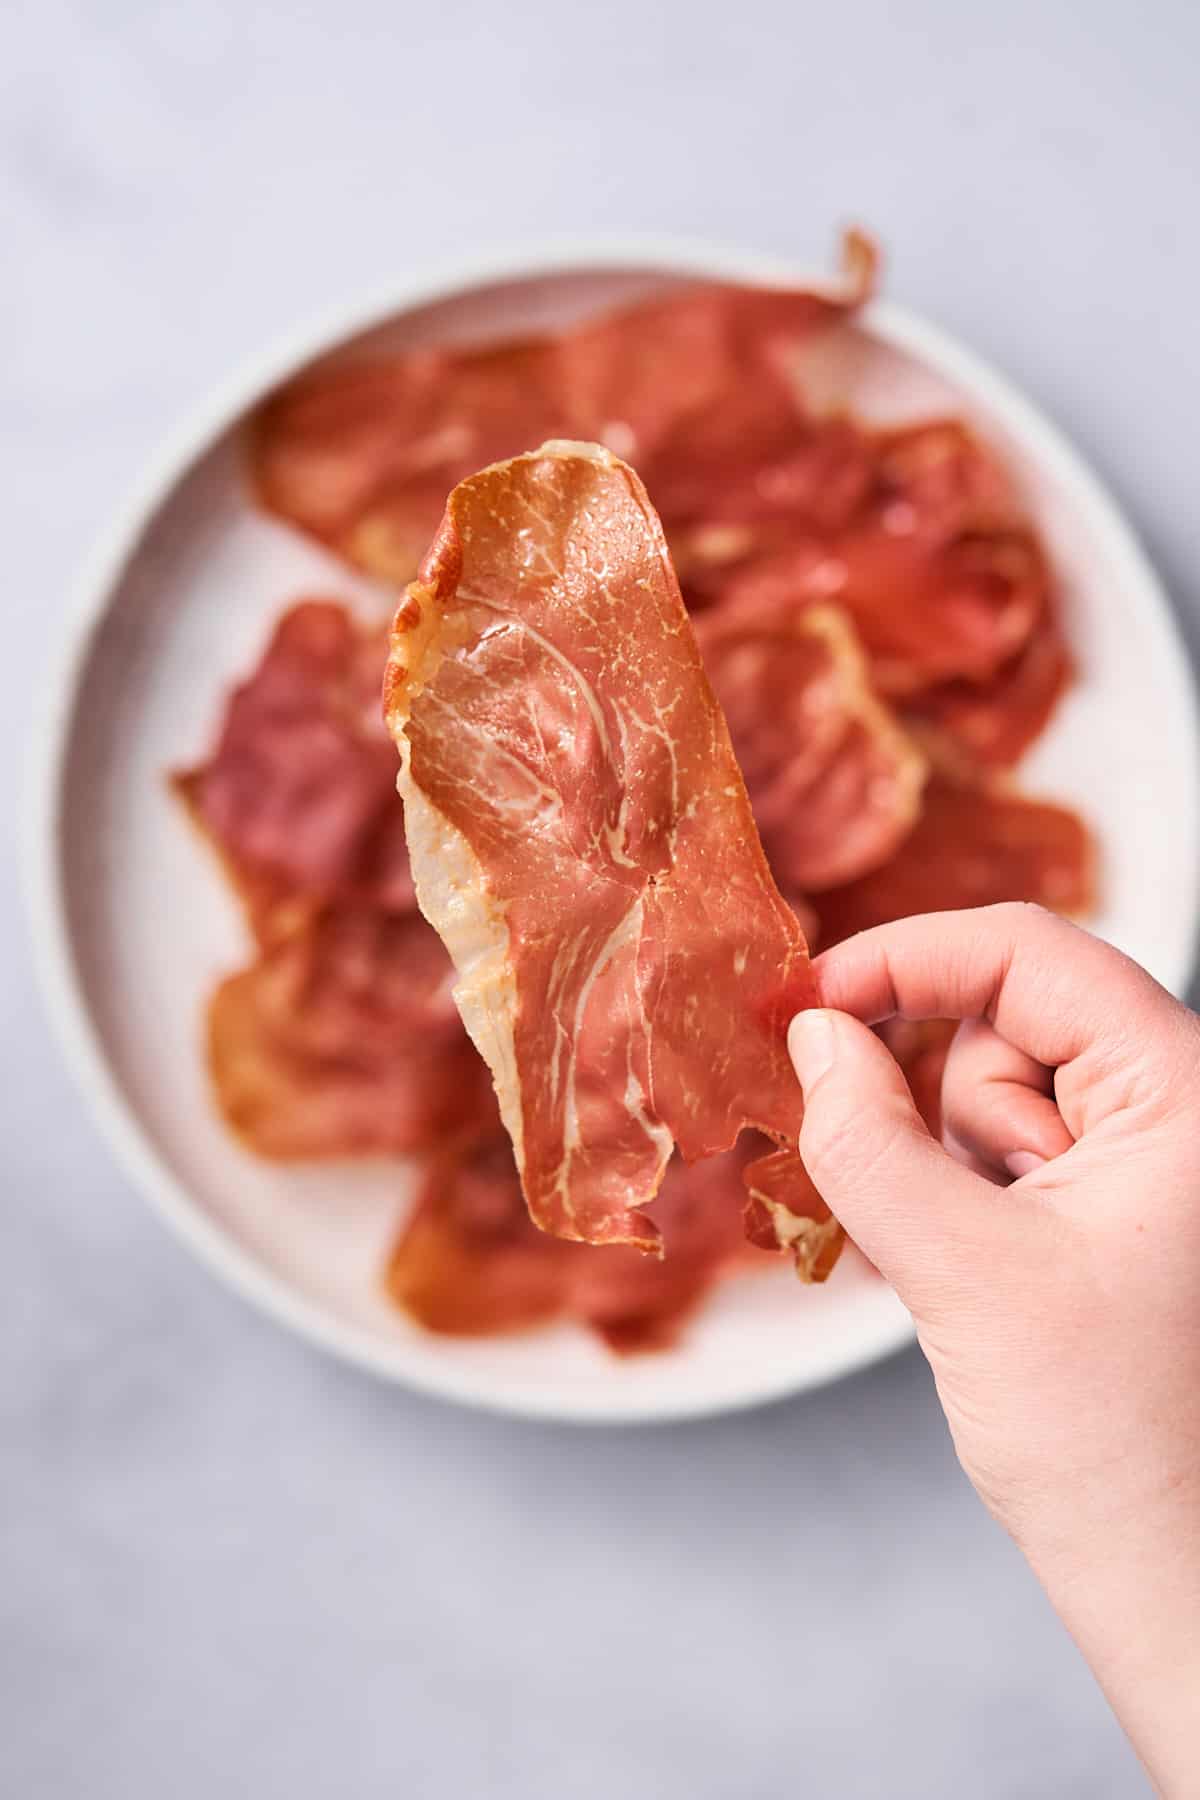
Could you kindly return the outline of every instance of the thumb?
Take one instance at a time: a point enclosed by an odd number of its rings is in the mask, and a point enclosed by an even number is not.
[[[793,1018],[787,1042],[806,1102],[798,1146],[806,1169],[830,1209],[913,1312],[921,1310],[926,1299],[962,1275],[986,1272],[998,1224],[995,1188],[951,1158],[930,1135],[914,1103],[903,1074],[881,1039],[851,1015],[816,1007]]]

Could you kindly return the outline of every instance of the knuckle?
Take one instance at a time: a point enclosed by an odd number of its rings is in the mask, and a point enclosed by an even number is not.
[[[1039,902],[1031,900],[1011,900],[995,903],[985,910],[1003,927],[1007,927],[1015,933],[1034,929],[1043,930],[1048,927],[1058,928],[1062,923],[1061,917]]]

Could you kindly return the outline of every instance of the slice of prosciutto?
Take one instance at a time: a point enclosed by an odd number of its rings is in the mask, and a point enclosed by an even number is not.
[[[1090,831],[1078,814],[1051,802],[1028,798],[995,780],[967,779],[939,770],[927,784],[920,819],[895,856],[882,867],[853,882],[811,897],[819,919],[821,947],[891,920],[931,911],[984,906],[1010,900],[1030,900],[1073,917],[1086,916],[1096,900],[1096,847]]]
[[[391,912],[412,910],[414,899],[401,818],[394,791],[394,753],[378,714],[378,683],[387,653],[383,628],[361,623],[338,601],[308,598],[291,605],[277,621],[257,666],[231,693],[216,743],[205,761],[172,775],[172,786],[219,855],[245,905],[257,939],[266,946],[285,933],[314,900],[376,905]]]
[[[466,1027],[490,1067],[533,1221],[552,1234],[595,1243],[628,1243],[661,1255],[660,1230],[644,1210],[658,1190],[675,1144],[688,1162],[728,1149],[747,1125],[775,1140],[770,1190],[802,1276],[825,1275],[833,1232],[794,1151],[803,1107],[784,1041],[788,1018],[816,999],[804,935],[769,873],[724,719],[705,675],[657,517],[636,473],[597,445],[554,442],[466,479],[451,494],[441,528],[394,621],[383,703],[399,752],[408,839],[419,903],[446,943],[459,973],[455,993]]]
[[[809,431],[793,364],[805,341],[861,308],[873,290],[879,257],[865,234],[851,228],[843,238],[842,277],[820,289],[785,290],[719,283],[686,283],[553,335],[471,347],[418,347],[391,354],[343,354],[317,364],[271,395],[250,422],[248,451],[255,493],[265,509],[323,542],[370,575],[398,585],[413,577],[455,483],[492,461],[558,436],[595,438],[639,465],[669,527],[705,521],[719,495],[750,478],[765,459],[789,470]]]
[[[284,1160],[400,1154],[442,1146],[498,1128],[486,1072],[464,1034],[450,994],[453,972],[443,948],[416,911],[400,917],[369,908],[339,907],[318,913],[277,940],[247,968],[223,980],[210,1000],[207,1023],[208,1057],[215,1101],[227,1124],[247,1147],[263,1157]]]
[[[1048,608],[1023,649],[984,684],[952,679],[913,697],[906,707],[908,719],[918,732],[928,727],[935,731],[944,756],[952,756],[956,750],[970,761],[987,766],[1010,767],[1040,737],[1074,678],[1073,662],[1054,612]]]
[[[700,603],[753,616],[782,616],[821,602],[832,602],[851,616],[868,656],[872,682],[879,694],[901,699],[948,681],[987,682],[1020,653],[1051,604],[1051,577],[1037,538],[1025,521],[994,454],[959,423],[939,419],[899,430],[874,432],[841,418],[810,422],[808,446],[785,466],[755,462],[748,482],[729,481],[697,536],[675,540],[686,591]]]
[[[721,703],[772,871],[786,892],[811,893],[856,879],[887,861],[903,842],[918,817],[927,769],[925,756],[870,687],[865,660],[850,620],[836,608],[816,606],[776,618],[743,620],[729,608],[701,614],[695,625],[706,669]]]
[[[445,1336],[484,1336],[523,1330],[562,1319],[578,1320],[623,1354],[670,1348],[711,1286],[727,1271],[759,1262],[743,1237],[739,1217],[742,1167],[755,1150],[745,1139],[733,1151],[690,1168],[674,1157],[650,1209],[663,1234],[666,1256],[660,1261],[621,1245],[600,1251],[537,1231],[528,1216],[509,1142],[502,1132],[468,1148],[432,1155],[424,1163],[418,1198],[392,1253],[385,1279],[389,1295],[426,1329]]]

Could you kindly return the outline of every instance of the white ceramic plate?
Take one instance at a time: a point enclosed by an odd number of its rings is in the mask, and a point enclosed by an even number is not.
[[[659,1420],[749,1405],[833,1379],[908,1342],[912,1324],[892,1293],[851,1254],[825,1288],[804,1291],[782,1267],[753,1272],[722,1287],[674,1353],[620,1361],[571,1326],[508,1340],[457,1342],[426,1337],[383,1301],[377,1274],[406,1202],[406,1176],[393,1163],[284,1170],[257,1162],[236,1147],[213,1113],[201,1064],[199,1026],[204,995],[249,950],[238,907],[164,789],[164,773],[208,746],[228,685],[252,664],[281,605],[303,592],[331,592],[383,611],[387,601],[312,546],[249,508],[241,480],[236,430],[247,408],[282,377],[335,346],[495,337],[565,321],[683,276],[800,283],[806,272],[755,256],[646,246],[588,247],[410,285],[300,341],[246,374],[158,463],[88,573],[41,744],[33,866],[33,914],[52,1010],[86,1094],[128,1171],[190,1246],[233,1286],[304,1335],[388,1377],[457,1399],[513,1412],[576,1420]],[[948,408],[973,420],[1015,467],[1062,576],[1069,630],[1081,662],[1081,683],[1026,767],[1025,784],[1075,804],[1097,825],[1104,851],[1104,910],[1096,926],[1179,991],[1190,972],[1200,867],[1196,707],[1185,655],[1161,588],[1105,492],[1055,431],[1000,378],[933,328],[879,304],[858,324],[822,341],[810,379],[870,418],[899,419]]]

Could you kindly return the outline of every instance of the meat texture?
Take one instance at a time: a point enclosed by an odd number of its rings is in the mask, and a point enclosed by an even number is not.
[[[721,607],[700,615],[696,628],[706,668],[723,709],[772,871],[786,892],[811,893],[861,877],[892,857],[917,820],[927,769],[925,756],[870,688],[865,661],[850,621],[836,608],[820,606],[755,621]]]
[[[210,1072],[221,1113],[247,1147],[268,1158],[286,1160],[406,1153],[475,1138],[495,1121],[495,1105],[485,1069],[465,1035],[451,998],[452,969],[445,951],[418,913],[391,916],[375,910],[339,907],[319,912],[278,939],[250,965],[219,984],[209,1004],[207,1035]]]
[[[558,1236],[661,1250],[659,1229],[646,1213],[676,1144],[689,1162],[730,1148],[744,1125],[758,1128],[786,1150],[795,1180],[775,1168],[771,1194],[790,1214],[786,1236],[802,1275],[823,1275],[834,1232],[794,1153],[802,1102],[784,1045],[787,1020],[814,997],[805,939],[768,870],[724,720],[706,678],[659,525],[639,478],[601,447],[557,442],[468,478],[451,495],[440,532],[394,619],[384,709],[400,752],[408,838],[420,904],[447,944],[460,975],[455,994],[470,1034],[490,1066],[533,1220]]]
[[[898,431],[872,433],[840,420],[813,424],[816,438],[832,433],[856,478],[852,485],[842,478],[842,505],[822,516],[790,492],[760,514],[720,579],[720,603],[751,617],[785,617],[806,606],[832,601],[849,614],[865,648],[874,687],[886,697],[911,697],[942,681],[987,682],[1022,649],[1047,608],[1048,574],[1036,540],[1021,519],[995,458],[960,424],[938,420]]]
[[[663,1234],[666,1255],[660,1261],[626,1246],[589,1247],[538,1231],[529,1218],[508,1139],[502,1135],[463,1151],[430,1157],[424,1168],[417,1201],[392,1254],[387,1274],[388,1293],[426,1329],[447,1335],[476,1336],[511,1332],[570,1318],[586,1323],[614,1349],[627,1353],[669,1348],[718,1276],[749,1259],[741,1225],[742,1169],[755,1150],[750,1142],[690,1168],[674,1157],[648,1212]]]
[[[482,466],[552,438],[594,438],[639,465],[654,491],[659,478],[682,520],[696,515],[727,482],[730,457],[784,455],[794,449],[803,406],[788,364],[791,351],[813,333],[863,304],[875,282],[876,254],[868,238],[852,230],[844,238],[844,279],[826,292],[746,288],[725,284],[688,284],[555,335],[471,348],[429,348],[335,359],[308,371],[273,394],[258,412],[249,434],[254,490],[265,508],[314,536],[375,577],[401,584],[412,577],[437,527],[451,487]]]
[[[929,781],[919,821],[898,852],[886,865],[857,880],[813,896],[823,947],[870,927],[913,914],[1026,899],[1072,916],[1085,916],[1094,906],[1096,881],[1094,840],[1078,814],[1050,802],[1025,798],[997,781],[958,779],[941,772]]]
[[[232,691],[214,749],[205,761],[172,777],[174,788],[217,851],[243,899],[259,942],[271,943],[317,900],[376,904],[387,910],[408,910],[415,904],[401,817],[394,791],[395,758],[378,709],[379,678],[385,655],[385,632],[358,624],[343,606],[330,599],[300,600],[282,614],[253,673]]]
[[[1073,679],[1074,667],[1054,612],[1048,605],[1024,646],[981,683],[959,678],[936,684],[913,698],[906,719],[910,727],[922,735],[930,733],[942,756],[987,767],[1010,768],[1043,733]]]
[[[247,1147],[276,1159],[415,1154],[421,1191],[387,1274],[391,1294],[431,1330],[475,1333],[578,1317],[620,1349],[669,1343],[703,1291],[741,1255],[740,1198],[751,1242],[794,1250],[803,1274],[822,1276],[842,1239],[793,1152],[800,1101],[781,1047],[787,1015],[812,998],[804,936],[826,943],[905,913],[1020,896],[1082,915],[1095,899],[1095,846],[1075,814],[1017,793],[1006,773],[1045,728],[1073,677],[1052,570],[1003,462],[970,426],[947,416],[884,429],[815,401],[816,335],[853,317],[875,282],[872,246],[850,233],[843,281],[822,293],[683,283],[552,336],[331,358],[288,384],[262,406],[248,431],[254,491],[266,508],[376,578],[402,586],[435,544],[398,619],[388,689],[424,903],[456,955],[462,1007],[491,1066],[536,1221],[530,1223],[490,1079],[453,1006],[453,966],[417,908],[391,744],[377,705],[387,634],[321,598],[284,611],[254,672],[234,690],[210,756],[171,780],[247,907],[256,955],[210,999],[207,1047],[217,1104]],[[949,1026],[881,1028],[935,1130]],[[657,525],[638,480],[607,455],[562,449],[473,473],[545,439],[584,437],[634,462],[658,514],[742,776],[699,668]]]

